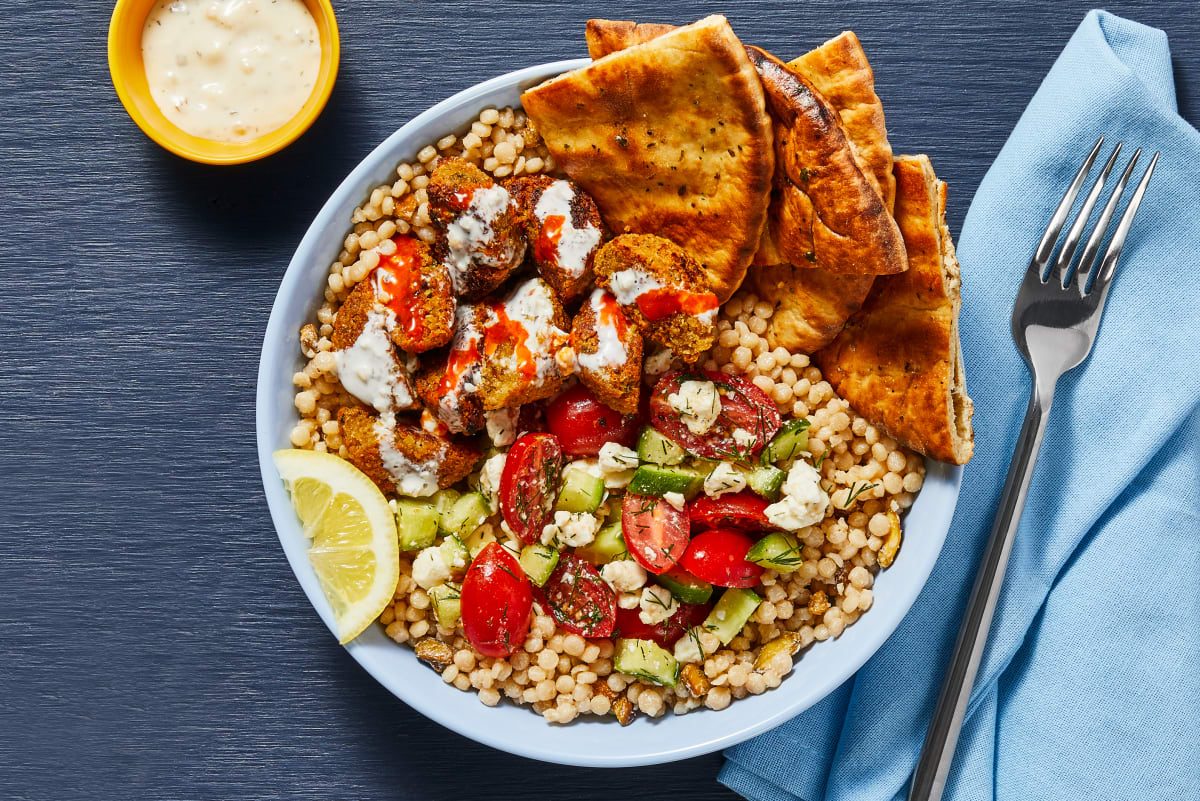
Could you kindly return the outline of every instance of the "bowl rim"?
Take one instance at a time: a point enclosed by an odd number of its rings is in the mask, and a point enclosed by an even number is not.
[[[510,736],[497,709],[470,701],[486,717],[455,718],[450,697],[472,695],[456,691],[450,696],[416,691],[383,663],[397,647],[376,625],[343,647],[381,685],[415,711],[461,735],[504,752],[547,762],[584,767],[629,767],[670,762],[703,755],[737,744],[772,728],[809,709],[850,678],[892,635],[926,584],[941,551],[959,495],[964,468],[926,460],[926,487],[917,499],[930,498],[935,485],[942,503],[930,507],[917,562],[896,582],[887,581],[896,566],[877,577],[877,583],[890,585],[887,605],[878,603],[839,639],[814,644],[812,648],[834,648],[844,640],[853,654],[814,676],[817,690],[801,682],[802,658],[780,688],[795,687],[790,696],[771,706],[771,712],[739,726],[726,709],[716,713],[702,709],[687,715],[713,714],[734,724],[714,736],[703,735],[679,746],[666,736],[655,740],[656,750],[607,753],[604,749],[563,751],[554,728],[524,707],[518,709],[544,727],[549,737],[524,741]],[[342,233],[348,226],[347,201],[357,206],[369,190],[382,162],[391,170],[403,157],[395,154],[409,144],[414,155],[427,141],[405,142],[424,126],[461,109],[468,101],[475,101],[474,113],[488,106],[487,94],[529,85],[590,63],[586,58],[540,64],[501,75],[461,91],[422,112],[385,139],[357,164],[321,207],[292,256],[274,300],[263,341],[256,387],[256,441],[261,475],[276,535],[293,571],[310,602],[332,634],[336,635],[329,609],[305,555],[287,544],[299,529],[294,512],[272,460],[272,451],[292,444],[280,441],[270,422],[279,401],[278,362],[272,359],[283,347],[298,349],[298,333],[285,329],[285,313],[302,297],[315,311],[321,296],[309,273],[318,274],[312,253],[328,228]],[[580,718],[566,728],[609,724]],[[678,717],[673,714],[643,722],[654,727]],[[289,398],[295,389],[289,384],[283,390]],[[605,743],[602,733],[594,742]]]
[[[158,0],[116,0],[110,20],[107,39],[107,59],[111,81],[121,103],[129,116],[147,137],[171,153],[195,162],[220,166],[241,164],[265,158],[285,148],[307,131],[324,110],[336,82],[340,61],[340,36],[335,12],[330,0],[301,0],[316,22],[321,45],[320,65],[316,83],[301,108],[281,126],[247,142],[237,143],[219,142],[190,134],[171,123],[161,111],[149,93],[136,88],[145,78],[140,46],[134,53],[126,44],[135,37],[139,45],[146,18]]]

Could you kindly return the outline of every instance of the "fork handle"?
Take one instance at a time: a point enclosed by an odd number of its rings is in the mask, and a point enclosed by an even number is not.
[[[1035,380],[1024,423],[1018,439],[992,529],[977,575],[935,709],[912,779],[907,801],[937,801],[941,798],[967,708],[974,680],[980,664],[1011,549],[1014,534],[1018,527],[1052,403],[1054,384],[1040,388]]]

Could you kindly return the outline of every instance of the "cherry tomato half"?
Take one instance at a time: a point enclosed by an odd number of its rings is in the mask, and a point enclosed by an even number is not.
[[[595,567],[583,558],[568,553],[562,555],[558,564],[542,589],[542,594],[551,614],[560,627],[570,632],[589,638],[610,636],[613,631],[617,606],[616,594],[603,579]]]
[[[728,527],[750,531],[764,531],[773,528],[765,513],[768,502],[750,490],[744,490],[735,494],[723,496],[719,498],[697,497],[688,507],[692,529],[697,530]]]
[[[680,566],[698,577],[718,586],[742,588],[754,587],[765,568],[744,559],[747,552],[755,543],[754,539],[735,529],[719,529],[701,532],[692,538],[687,549],[680,560]]]
[[[666,374],[657,384],[650,400],[651,423],[657,430],[693,454],[708,459],[745,459],[756,454],[775,436],[782,424],[781,417],[774,402],[760,389],[742,378],[715,371],[677,372]],[[716,384],[721,403],[721,411],[711,429],[703,435],[693,433],[682,420],[680,414],[670,405],[669,396],[679,391],[681,384],[691,380],[708,380]],[[747,444],[740,444],[732,435],[738,428],[753,434],[753,439]]]
[[[651,496],[628,494],[624,498],[622,510],[622,532],[627,547],[634,560],[651,573],[662,574],[676,564],[688,546],[689,528],[687,513],[676,509],[664,499]]]
[[[627,446],[633,445],[639,426],[637,416],[623,415],[604,405],[583,384],[578,384],[556,397],[546,408],[546,420],[549,431],[559,438],[564,452],[571,456],[597,456],[605,442],[615,442]]]
[[[465,577],[460,594],[462,626],[466,637],[481,655],[504,658],[523,645],[531,623],[533,598],[531,586],[516,558],[498,543],[493,542],[484,547],[473,561]]]
[[[559,441],[551,434],[531,433],[521,437],[510,448],[501,477],[499,489],[500,510],[505,521],[516,536],[524,542],[531,543],[540,537],[543,527],[549,519],[557,499],[564,460]]]
[[[639,609],[617,609],[615,630],[618,637],[652,640],[667,649],[680,639],[688,628],[701,624],[706,618],[711,608],[711,604],[681,604],[679,608],[667,621],[651,625],[641,622]]]

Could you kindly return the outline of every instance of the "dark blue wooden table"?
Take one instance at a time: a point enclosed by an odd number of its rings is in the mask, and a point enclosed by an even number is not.
[[[666,766],[606,772],[541,765],[482,747],[422,718],[373,682],[335,643],[310,608],[282,556],[264,504],[254,445],[254,385],[261,338],[278,281],[301,234],[329,192],[376,143],[428,105],[483,79],[521,66],[585,54],[581,25],[590,16],[648,19],[645,3],[337,1],[344,49],[339,80],[327,110],[310,132],[285,152],[257,164],[216,169],[179,160],[149,142],[125,115],[110,85],[104,53],[110,2],[55,3],[6,0],[0,6],[0,311],[6,341],[0,351],[0,428],[4,453],[0,515],[0,799],[427,799],[476,798],[618,799],[638,796],[696,801],[734,796],[715,782],[719,754]],[[951,189],[951,226],[957,231],[974,189],[1047,69],[1089,6],[1080,2],[743,2],[664,4],[651,18],[681,23],[723,9],[743,38],[790,57],[849,27],[859,33],[873,65],[897,152],[927,152]],[[1172,38],[1182,114],[1194,123],[1200,113],[1200,18],[1193,0],[1113,3],[1110,10],[1165,29]]]

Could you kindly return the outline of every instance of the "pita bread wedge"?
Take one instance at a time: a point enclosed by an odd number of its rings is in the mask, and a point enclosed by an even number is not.
[[[910,269],[902,274],[878,278],[861,310],[855,314],[832,344],[814,354],[814,360],[838,393],[858,412],[910,448],[941,461],[964,465],[973,455],[972,403],[966,391],[958,322],[960,303],[960,274],[953,243],[945,223],[946,185],[937,179],[927,155],[898,157],[894,163],[897,182],[896,216],[906,242]]]
[[[760,296],[777,301],[777,311],[771,319],[767,335],[772,347],[782,346],[794,352],[812,353],[828,344],[840,332],[849,316],[859,309],[873,283],[873,276],[848,274],[838,275],[818,267],[792,267],[778,252],[771,237],[766,236],[755,261],[763,266],[753,269],[752,275]],[[888,140],[881,103],[874,90],[873,73],[855,33],[847,31],[791,62],[825,97],[837,113],[863,175],[879,191],[889,211],[893,208],[895,195],[892,149]]]
[[[883,275],[901,272],[907,267],[901,235],[881,196],[858,165],[837,113],[797,70],[757,47],[748,47],[747,52],[758,71],[775,128],[776,171],[768,224],[770,238],[783,260],[797,267],[816,266],[837,274]]]
[[[820,92],[836,112],[854,153],[855,159],[869,182],[877,189],[890,213],[894,205],[895,179],[892,173],[893,154],[887,136],[882,105],[874,89],[874,75],[858,37],[851,31],[844,32],[815,49],[789,62]],[[629,47],[647,42],[676,28],[668,24],[592,19],[587,22],[586,37],[590,57],[596,59]],[[774,263],[766,259],[756,263]]]
[[[597,19],[587,21],[585,34],[590,58],[594,60],[635,45],[642,44],[672,31],[676,30],[677,26],[657,23],[637,23],[630,21],[616,21]]]
[[[876,188],[889,212],[894,208],[895,178],[892,171],[893,153],[888,140],[882,104],[874,89],[874,74],[859,40],[852,31],[846,31],[815,49],[789,62],[789,66],[796,68],[836,111],[858,164],[867,180]]]
[[[852,314],[860,308],[876,277],[871,275],[837,274],[818,268],[798,268],[786,263],[753,268],[753,283],[760,297],[777,303],[775,312],[768,324],[767,339],[772,348],[783,347],[792,352],[810,354],[833,341]]]
[[[523,94],[522,103],[558,163],[595,201],[613,233],[652,233],[670,239],[693,255],[705,269],[711,289],[723,302],[739,287],[756,250],[765,221],[774,166],[771,124],[760,83],[743,47],[723,16],[712,16],[602,58],[584,68],[559,76]]]

